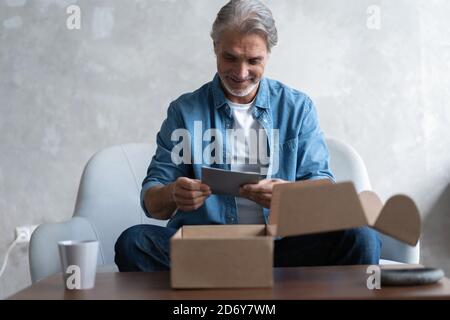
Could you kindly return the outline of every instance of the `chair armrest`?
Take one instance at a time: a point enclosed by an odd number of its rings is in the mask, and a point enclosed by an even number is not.
[[[64,240],[99,240],[95,229],[87,219],[82,217],[74,217],[67,221],[59,223],[48,223],[39,225],[37,229],[33,233],[30,240],[29,251],[29,258],[31,279],[33,283],[55,273],[61,272],[61,267],[57,242]],[[99,261],[102,265],[102,250],[100,245],[99,250]]]

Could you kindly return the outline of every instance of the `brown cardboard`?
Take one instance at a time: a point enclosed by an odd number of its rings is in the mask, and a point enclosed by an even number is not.
[[[171,287],[176,288],[227,288],[250,287],[271,287],[273,283],[272,277],[273,255],[273,238],[267,235],[266,225],[208,225],[206,226],[184,226],[171,238]]]
[[[269,224],[271,225],[270,231],[271,235],[284,236],[300,235],[359,227],[368,226],[411,245],[417,244],[420,236],[420,217],[418,209],[412,199],[404,195],[396,195],[390,198],[384,206],[376,194],[370,191],[365,191],[358,195],[352,182],[345,182],[336,184],[311,181],[300,182],[276,185],[273,191]]]
[[[218,225],[184,226],[171,238],[171,284],[173,288],[228,288],[251,287],[270,287],[273,283],[272,269],[273,263],[273,237],[299,235],[339,230],[364,226],[368,226],[414,246],[420,237],[420,216],[415,204],[409,197],[402,195],[392,196],[384,205],[374,192],[365,191],[358,195],[351,181],[333,184],[328,179],[281,184],[274,186],[271,204],[269,225]]]

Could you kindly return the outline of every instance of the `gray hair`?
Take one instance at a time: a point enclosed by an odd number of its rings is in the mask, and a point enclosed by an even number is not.
[[[219,11],[212,27],[211,36],[215,46],[219,41],[221,36],[224,31],[234,29],[244,34],[250,34],[255,33],[263,36],[266,41],[268,52],[277,44],[278,38],[277,31],[273,17],[270,9],[259,0],[231,0],[224,6]]]

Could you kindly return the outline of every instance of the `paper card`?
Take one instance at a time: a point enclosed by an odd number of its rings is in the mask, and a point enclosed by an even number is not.
[[[258,173],[246,172],[240,172],[220,169],[207,167],[202,167],[202,182],[210,187],[213,194],[220,194],[234,196],[239,196],[239,190],[242,185],[249,184],[256,184],[266,177]]]

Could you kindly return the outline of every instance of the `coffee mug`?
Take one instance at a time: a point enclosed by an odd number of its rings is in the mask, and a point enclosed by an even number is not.
[[[98,250],[99,244],[97,240],[67,240],[58,242],[61,266],[65,288],[69,290],[88,289],[93,288],[95,284]]]

